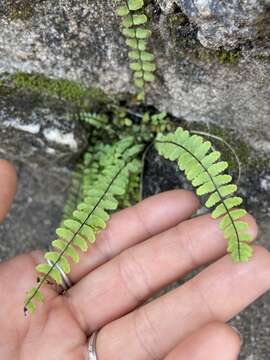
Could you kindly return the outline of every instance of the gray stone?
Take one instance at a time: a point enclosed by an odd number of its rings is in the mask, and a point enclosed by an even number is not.
[[[67,119],[66,108],[67,104],[57,100],[43,98],[38,94],[24,92],[8,91],[4,97],[2,90],[0,100],[0,157],[11,160],[16,166],[18,177],[18,192],[11,212],[4,224],[0,226],[0,260],[30,249],[43,248],[53,240],[55,229],[60,220],[70,180],[72,166],[87,145],[86,132],[79,123]]]
[[[270,4],[269,0],[250,0],[246,1],[238,0],[226,0],[222,1],[218,0],[160,0],[159,2],[162,9],[168,13],[173,8],[173,4],[177,4],[188,17],[193,22],[198,26],[198,37],[202,45],[212,48],[217,48],[221,47],[230,48],[234,48],[248,41],[255,41],[262,36],[268,36],[268,42],[270,33],[269,26],[269,14]]]
[[[11,158],[16,167],[18,176],[18,190],[11,212],[5,221],[0,227],[0,261],[24,252],[35,249],[43,249],[47,248],[51,241],[55,239],[55,228],[59,225],[61,218],[66,195],[70,180],[70,171],[64,168],[54,167],[49,163],[45,166],[41,167],[34,164],[29,164]],[[10,158],[6,154],[4,158]]]
[[[39,93],[23,92],[13,90],[0,97],[0,154],[8,154],[9,158],[19,159],[21,161],[34,164],[41,166],[46,165],[63,167],[73,162],[80,154],[87,145],[87,134],[79,122],[69,120],[66,111],[66,103],[57,100],[42,98]]]
[[[202,47],[198,41],[196,28],[178,12],[167,15],[158,12],[158,7],[149,5],[148,12],[152,19],[153,38],[152,43],[158,67],[158,81],[148,89],[147,101],[159,109],[168,111],[174,115],[182,117],[189,121],[200,121],[217,123],[240,129],[252,146],[269,148],[270,129],[267,125],[270,113],[268,100],[270,96],[269,75],[270,66],[269,55],[269,45],[267,36],[261,37],[256,46],[241,42],[241,49],[235,54],[221,50],[208,50]],[[24,20],[8,21],[4,16],[0,22],[1,29],[0,40],[0,73],[13,73],[19,71],[30,73],[36,72],[52,78],[61,78],[78,81],[89,87],[100,87],[109,95],[130,91],[131,75],[128,65],[127,50],[119,29],[119,21],[113,11],[115,5],[110,1],[105,2],[95,1],[89,6],[87,2],[67,1],[63,0],[57,4],[50,2],[36,2],[32,16]],[[231,16],[231,11],[227,16],[226,7],[217,7],[221,13],[224,8],[224,17]],[[258,9],[266,9],[262,4]],[[270,14],[266,11],[263,18]],[[236,7],[235,14],[240,13]]]

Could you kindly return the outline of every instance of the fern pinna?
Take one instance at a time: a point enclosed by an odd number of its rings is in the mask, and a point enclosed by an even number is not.
[[[142,150],[142,146],[134,144],[133,138],[129,137],[120,141],[114,146],[111,147],[110,154],[103,158],[103,163],[104,167],[97,177],[95,182],[88,189],[84,189],[84,194],[83,201],[77,207],[70,218],[63,221],[62,225],[56,231],[58,238],[51,243],[55,250],[47,252],[44,257],[51,262],[51,266],[47,263],[40,264],[35,268],[39,274],[43,274],[38,279],[37,285],[28,291],[26,297],[24,310],[31,313],[35,312],[36,306],[35,301],[44,302],[44,297],[41,291],[41,287],[47,282],[51,280],[55,281],[57,285],[62,285],[62,279],[61,274],[57,267],[58,265],[67,275],[71,270],[69,259],[76,263],[79,261],[79,255],[77,250],[86,251],[91,243],[95,242],[97,233],[106,227],[106,224],[110,217],[108,211],[117,209],[118,205],[117,197],[121,197],[126,191],[129,179],[129,174],[138,171],[138,165],[137,154]]]
[[[179,168],[183,171],[188,179],[196,189],[196,193],[200,196],[209,194],[209,197],[205,204],[207,208],[215,207],[211,214],[214,219],[224,216],[220,222],[220,227],[224,235],[228,242],[228,251],[231,255],[234,261],[246,261],[252,256],[252,249],[248,243],[252,239],[251,235],[247,233],[248,224],[240,219],[247,213],[244,209],[234,209],[242,203],[242,199],[234,194],[237,190],[237,186],[231,183],[233,178],[228,174],[224,174],[224,170],[228,167],[228,163],[224,161],[220,161],[220,152],[213,150],[211,143],[205,140],[200,136],[196,135],[192,135],[186,130],[179,128],[174,133],[166,135],[159,134],[155,142],[159,154],[172,161],[177,161]]]
[[[130,61],[131,59],[130,67],[134,72],[134,84],[142,90],[138,96],[140,100],[144,100],[145,90],[145,83],[154,81],[155,79],[154,71],[156,70],[156,66],[153,61],[155,56],[150,52],[145,50],[147,46],[146,42],[152,32],[147,28],[148,18],[143,12],[144,4],[144,0],[115,0],[116,2],[120,2],[121,6],[117,8],[116,13],[122,17],[122,32],[126,38],[126,43],[131,50],[128,54]]]

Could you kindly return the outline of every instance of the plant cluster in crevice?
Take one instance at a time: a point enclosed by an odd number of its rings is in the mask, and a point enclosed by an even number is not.
[[[89,147],[75,169],[67,202],[64,211],[62,222],[56,231],[57,237],[51,244],[52,249],[45,254],[45,262],[37,266],[38,278],[36,285],[27,292],[24,306],[25,312],[35,313],[37,302],[44,302],[42,287],[51,281],[61,286],[63,281],[59,268],[67,274],[71,271],[71,263],[79,262],[79,253],[86,251],[95,242],[99,232],[106,228],[111,213],[122,207],[128,206],[139,199],[144,154],[151,145],[155,147],[161,157],[177,162],[179,168],[192,184],[198,196],[203,196],[206,207],[213,208],[212,217],[220,220],[220,228],[228,242],[227,249],[234,261],[248,261],[253,253],[249,244],[251,237],[248,233],[248,224],[242,219],[246,214],[246,210],[236,208],[242,203],[242,199],[236,195],[237,187],[232,181],[232,177],[224,171],[228,168],[228,162],[220,160],[221,154],[211,143],[198,134],[194,134],[175,125],[164,112],[158,114],[146,111],[143,102],[132,108],[111,104],[106,111],[95,113],[81,113],[79,119],[89,130]],[[129,55],[131,61],[130,66],[134,74],[135,85],[139,88],[138,101],[145,99],[145,84],[154,80],[154,72],[156,67],[152,53],[146,50],[146,41],[152,33],[147,27],[148,20],[144,13],[144,0],[117,0],[118,6],[115,12],[122,18],[121,29],[126,39],[127,46],[131,48]]]

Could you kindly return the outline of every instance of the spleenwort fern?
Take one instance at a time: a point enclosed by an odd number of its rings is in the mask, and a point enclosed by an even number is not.
[[[122,204],[129,204],[127,192],[138,187],[141,168],[141,161],[137,158],[144,145],[135,145],[133,137],[126,137],[113,145],[98,144],[85,153],[83,161],[79,166],[83,173],[79,181],[75,176],[76,200],[65,215],[60,227],[56,231],[58,238],[52,242],[53,250],[46,253],[44,258],[50,261],[51,265],[46,262],[35,267],[40,275],[36,286],[28,291],[25,301],[25,311],[33,313],[36,308],[36,302],[45,302],[41,289],[44,284],[52,280],[59,285],[63,282],[58,266],[67,274],[71,271],[70,259],[76,264],[79,260],[78,250],[87,251],[89,244],[94,243],[98,232],[105,228],[110,216],[108,211],[114,211]],[[242,199],[234,194],[238,187],[232,183],[232,177],[224,172],[228,168],[228,163],[220,160],[221,153],[212,148],[210,141],[204,141],[203,137],[193,134],[179,127],[175,132],[166,135],[158,134],[155,141],[155,145],[160,155],[172,161],[177,161],[180,168],[195,188],[199,196],[209,196],[204,205],[208,208],[213,208],[212,218],[221,218],[220,227],[228,241],[228,250],[234,261],[246,261],[252,256],[252,249],[248,243],[251,239],[251,235],[247,232],[248,224],[240,219],[247,214],[244,209],[234,208],[242,204]]]
[[[240,219],[247,213],[244,209],[234,209],[242,203],[242,199],[234,195],[237,189],[236,185],[232,184],[232,178],[229,174],[224,174],[224,170],[228,168],[228,163],[224,161],[220,161],[220,152],[213,150],[209,141],[204,141],[202,137],[197,135],[191,135],[188,131],[178,128],[175,133],[166,135],[159,135],[155,142],[158,153],[167,159],[178,162],[178,166],[185,174],[187,178],[197,190],[196,193],[200,196],[210,194],[205,204],[206,208],[211,208],[215,207],[211,214],[214,219],[224,216],[220,223],[220,227],[224,235],[228,242],[228,251],[231,255],[234,261],[246,261],[252,256],[252,249],[247,242],[251,241],[252,237],[247,232],[248,224]]]
[[[97,233],[106,227],[106,224],[110,217],[108,211],[117,209],[118,205],[117,197],[121,196],[125,193],[128,183],[129,174],[137,171],[138,163],[136,156],[142,149],[142,145],[134,145],[132,137],[121,140],[115,147],[112,147],[113,157],[103,158],[104,169],[99,174],[92,188],[90,187],[84,194],[83,202],[78,205],[71,218],[64,220],[63,225],[55,231],[59,237],[51,243],[56,251],[50,251],[45,254],[45,259],[50,260],[52,265],[47,263],[39,264],[36,268],[37,272],[41,275],[36,286],[27,292],[25,303],[25,312],[33,313],[36,309],[36,301],[44,302],[44,297],[41,291],[41,287],[48,281],[53,280],[59,285],[62,285],[62,278],[60,272],[55,265],[58,265],[67,275],[71,270],[69,258],[76,264],[79,260],[78,250],[87,251],[89,245],[95,242]]]
[[[122,32],[126,39],[126,43],[131,50],[128,54],[130,61],[131,59],[130,67],[134,74],[134,84],[142,90],[138,96],[139,100],[143,100],[145,95],[145,83],[154,81],[155,79],[154,71],[156,70],[156,66],[153,61],[155,56],[151,52],[147,51],[147,39],[151,36],[151,31],[147,29],[148,17],[143,13],[144,4],[144,0],[114,0],[120,4],[115,13],[122,17]]]

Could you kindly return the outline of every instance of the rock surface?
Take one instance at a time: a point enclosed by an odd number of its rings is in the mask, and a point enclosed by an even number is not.
[[[49,243],[60,220],[67,189],[69,185],[71,170],[70,166],[76,161],[87,144],[86,133],[79,123],[67,119],[65,105],[62,101],[43,98],[36,93],[10,91],[6,89],[5,96],[0,97],[0,157],[11,160],[17,167],[19,187],[13,211],[5,223],[1,226],[0,243],[0,260],[31,248],[43,247]]]
[[[78,123],[67,120],[72,96],[64,92],[64,99],[55,96],[59,89],[51,89],[51,83],[46,80],[46,88],[28,89],[10,79],[20,72],[30,74],[39,73],[46,79],[58,79],[57,86],[61,86],[62,79],[76,82],[87,89],[94,88],[101,89],[110,97],[135,90],[130,86],[131,78],[127,58],[127,50],[119,29],[119,19],[114,15],[115,3],[111,1],[64,0],[57,2],[42,0],[23,0],[17,1],[3,0],[0,6],[0,155],[15,161],[19,176],[19,189],[13,210],[7,220],[0,228],[0,260],[25,250],[40,246],[44,247],[53,239],[54,229],[59,222],[70,177],[70,169],[85,148],[87,135]],[[147,102],[159,110],[165,110],[179,118],[184,119],[191,128],[201,129],[225,138],[235,149],[241,159],[243,165],[240,189],[247,200],[247,207],[256,217],[262,229],[261,243],[269,248],[270,226],[270,103],[270,41],[270,22],[269,0],[234,0],[226,1],[204,0],[161,0],[147,2],[147,12],[151,20],[150,24],[153,34],[151,45],[156,56],[157,68],[157,81],[147,88]],[[268,294],[233,321],[243,332],[245,341],[241,359],[268,360],[269,356],[268,338],[270,318],[269,312],[270,300]],[[173,166],[158,159],[155,153],[149,153],[145,178],[145,196],[180,185],[188,186]],[[90,90],[76,89],[87,97]]]
[[[231,0],[227,1],[213,0],[181,0],[175,1],[189,18],[193,22],[198,26],[198,38],[202,45],[213,48],[218,48],[222,46],[226,48],[235,48],[248,41],[256,41],[263,36],[264,38],[267,36],[269,41],[270,30],[269,27],[269,14],[270,4],[269,0],[261,0],[257,1],[251,0],[244,1],[240,0]]]
[[[201,121],[218,123],[240,129],[248,139],[252,133],[252,145],[269,148],[270,131],[268,125],[270,112],[269,107],[270,88],[269,84],[270,56],[269,29],[268,22],[270,13],[267,9],[268,1],[248,1],[245,7],[238,5],[242,2],[236,0],[227,2],[203,1],[180,1],[173,7],[174,11],[168,15],[161,12],[159,7],[150,3],[147,9],[151,20],[151,26],[154,32],[152,46],[156,56],[158,71],[158,81],[148,91],[148,102],[160,109],[184,118],[189,121]],[[13,73],[19,70],[28,73],[38,72],[52,78],[63,78],[77,81],[91,87],[96,86],[101,88],[108,94],[130,91],[131,74],[128,67],[127,52],[124,41],[119,31],[119,20],[114,14],[114,2],[108,0],[104,2],[94,0],[89,7],[88,1],[63,0],[57,4],[47,1],[34,1],[28,17],[11,20],[4,16],[0,20],[1,31],[0,38],[0,73]],[[201,46],[197,29],[198,23],[216,24],[217,18],[227,24],[233,45],[237,50],[228,51],[223,49],[210,50]],[[255,31],[254,23],[257,18],[262,21],[265,34],[256,33],[254,42],[232,32],[237,26],[231,24],[232,19],[241,23],[241,32],[248,28],[250,33]],[[209,19],[202,10],[203,4],[212,11]],[[213,48],[224,46],[215,38]],[[243,24],[236,19],[253,18]],[[162,3],[170,5],[170,1]],[[220,37],[225,41],[225,36]]]

